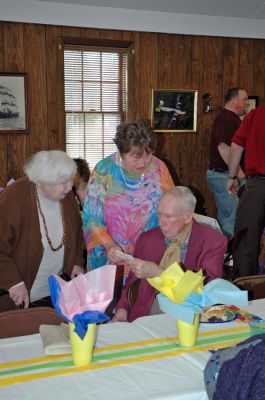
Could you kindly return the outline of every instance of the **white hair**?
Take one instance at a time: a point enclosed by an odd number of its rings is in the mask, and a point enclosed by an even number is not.
[[[49,151],[40,151],[36,153],[26,161],[23,169],[29,180],[35,183],[39,183],[43,184],[54,185],[61,183],[70,179],[76,174],[77,168],[75,161],[63,151],[57,150],[51,150]]]
[[[175,187],[162,194],[161,199],[169,195],[179,202],[183,211],[190,210],[194,211],[195,210],[196,202],[197,202],[196,198],[192,192],[188,187],[184,186],[175,186]]]

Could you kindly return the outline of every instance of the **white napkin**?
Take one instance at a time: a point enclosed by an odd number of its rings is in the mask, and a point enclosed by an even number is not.
[[[71,349],[69,334],[69,329],[68,324],[62,323],[59,325],[40,325],[39,331],[41,336],[45,352],[47,355],[66,354],[70,354],[72,350]]]

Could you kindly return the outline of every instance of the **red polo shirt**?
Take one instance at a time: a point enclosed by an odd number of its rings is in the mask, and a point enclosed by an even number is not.
[[[265,174],[265,106],[261,106],[256,109],[252,110],[244,119],[242,123],[235,133],[231,141],[245,149],[245,172],[247,176],[258,174]]]

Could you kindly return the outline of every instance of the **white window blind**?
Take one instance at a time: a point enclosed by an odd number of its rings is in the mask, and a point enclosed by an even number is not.
[[[117,125],[126,120],[127,104],[127,78],[128,62],[127,51],[123,49],[116,49],[76,48],[73,46],[64,48],[64,76],[65,98],[66,132],[66,151],[72,157],[80,157],[88,160],[91,171],[98,161],[116,151],[116,146],[113,142]]]

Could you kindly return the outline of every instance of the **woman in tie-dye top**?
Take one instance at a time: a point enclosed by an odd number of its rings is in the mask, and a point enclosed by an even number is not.
[[[87,195],[84,202],[83,218],[84,222],[84,232],[87,250],[88,269],[94,269],[109,263],[117,264],[121,258],[116,250],[122,251],[133,255],[135,243],[141,233],[158,226],[157,203],[161,193],[174,186],[172,179],[165,164],[153,155],[156,139],[152,129],[142,121],[118,126],[114,141],[118,148],[118,152],[100,161],[96,166],[89,181]]]

